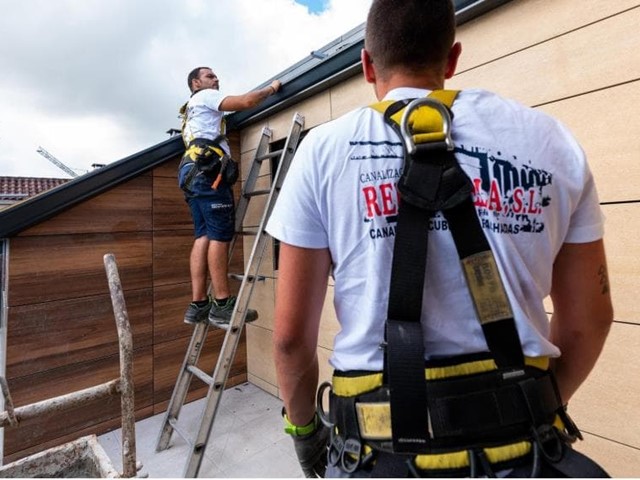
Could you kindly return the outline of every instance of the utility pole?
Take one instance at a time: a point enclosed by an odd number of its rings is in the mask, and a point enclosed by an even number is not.
[[[64,171],[72,177],[78,177],[78,174],[72,169],[63,163],[47,151],[43,147],[39,146],[36,152],[40,154],[52,163]]]

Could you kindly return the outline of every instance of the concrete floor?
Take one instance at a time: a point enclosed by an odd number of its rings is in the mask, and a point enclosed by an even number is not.
[[[284,432],[280,413],[283,402],[248,382],[229,389],[223,393],[209,443],[206,449],[198,477],[243,478],[304,478],[296,458],[292,441]],[[143,466],[138,475],[147,475],[152,478],[174,478],[183,476],[190,449],[184,439],[174,431],[169,448],[161,452],[156,452],[155,448],[165,413],[136,422],[136,458]],[[184,405],[179,418],[179,429],[195,437],[199,427],[199,419],[204,407],[204,399]],[[122,472],[121,433],[119,429],[97,437],[99,442],[109,456],[118,472]]]

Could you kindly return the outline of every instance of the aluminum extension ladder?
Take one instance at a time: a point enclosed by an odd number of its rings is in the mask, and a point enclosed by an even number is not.
[[[269,153],[269,142],[271,138],[271,130],[264,126],[259,143],[236,210],[236,233],[230,245],[229,259],[232,256],[236,240],[240,235],[255,235],[252,251],[244,273],[236,302],[213,375],[211,377],[196,366],[210,325],[204,321],[195,325],[191,340],[167,409],[156,447],[157,452],[167,449],[174,429],[189,445],[190,451],[183,477],[188,478],[197,477],[213,426],[222,394],[237,350],[255,281],[260,278],[258,274],[269,236],[264,230],[300,139],[301,133],[304,127],[304,117],[295,112],[283,149]],[[193,375],[209,386],[204,408],[199,422],[200,428],[193,443],[186,433],[179,430],[178,417],[186,398]],[[259,226],[243,232],[243,223],[251,197],[268,195]],[[279,157],[278,167],[273,175],[271,188],[267,190],[256,190],[256,184],[263,160]]]

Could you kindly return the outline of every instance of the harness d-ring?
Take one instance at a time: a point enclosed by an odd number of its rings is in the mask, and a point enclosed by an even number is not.
[[[330,394],[332,390],[332,385],[330,382],[324,381],[318,388],[316,400],[316,411],[319,418],[325,426],[329,428],[333,428],[334,424],[330,420],[323,408],[323,398],[325,390],[329,389]]]
[[[444,142],[448,150],[451,151],[455,148],[451,136],[451,116],[446,106],[439,101],[429,97],[422,97],[414,100],[409,103],[404,110],[400,123],[400,127],[406,150],[409,155],[413,155],[417,149],[408,125],[411,112],[422,106],[427,106],[437,110],[441,116],[443,124],[443,132],[445,136]]]

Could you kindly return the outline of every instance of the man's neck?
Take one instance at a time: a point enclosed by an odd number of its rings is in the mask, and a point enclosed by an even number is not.
[[[391,90],[404,87],[425,89],[430,90],[436,90],[444,88],[445,81],[443,75],[435,74],[425,74],[421,75],[409,74],[399,72],[393,74],[387,79],[377,79],[375,90],[378,100],[382,100],[387,94]]]

